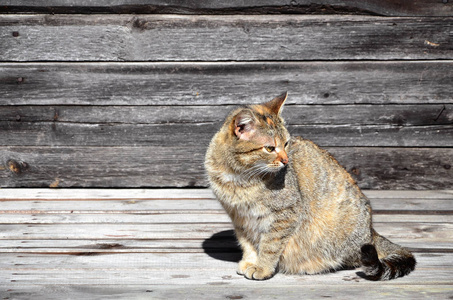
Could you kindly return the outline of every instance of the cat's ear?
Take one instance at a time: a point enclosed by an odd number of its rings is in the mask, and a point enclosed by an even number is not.
[[[272,113],[276,115],[280,115],[283,108],[283,106],[287,98],[288,94],[287,91],[279,96],[268,102],[262,105],[269,109]]]
[[[242,111],[237,114],[234,120],[234,132],[236,136],[240,139],[246,140],[250,140],[251,138],[254,134],[256,130],[256,122],[255,118],[253,114],[250,110],[247,109]]]

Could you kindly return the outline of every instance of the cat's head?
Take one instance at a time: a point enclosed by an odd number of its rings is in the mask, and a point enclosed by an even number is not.
[[[232,146],[236,162],[236,167],[242,171],[259,175],[276,172],[283,168],[288,162],[287,148],[290,136],[285,126],[284,121],[281,116],[283,105],[287,97],[287,93],[285,93],[264,104],[247,106],[234,112],[232,118],[229,119],[229,132],[232,139]]]

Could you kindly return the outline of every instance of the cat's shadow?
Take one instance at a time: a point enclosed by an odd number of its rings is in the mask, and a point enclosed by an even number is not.
[[[215,259],[225,261],[238,263],[241,259],[242,255],[242,251],[239,246],[238,242],[236,238],[233,230],[226,230],[214,234],[209,238],[203,241],[202,247],[205,253],[211,257]],[[357,271],[355,276],[346,276],[343,280],[347,281],[354,280],[363,279],[367,279],[366,275],[361,271]],[[355,268],[344,267],[339,269],[329,271],[332,273],[340,271],[355,270]]]
[[[239,246],[233,230],[226,230],[214,234],[209,238],[203,241],[202,247],[205,253],[211,257],[219,260],[231,262],[239,262],[242,256],[242,252]]]

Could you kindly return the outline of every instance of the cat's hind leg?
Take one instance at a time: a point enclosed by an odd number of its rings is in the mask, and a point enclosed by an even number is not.
[[[407,275],[415,269],[416,261],[412,253],[408,250],[398,245],[391,242],[383,236],[379,235],[376,231],[372,230],[374,244],[367,244],[361,247],[361,252],[363,269],[368,280],[388,280],[393,279]]]

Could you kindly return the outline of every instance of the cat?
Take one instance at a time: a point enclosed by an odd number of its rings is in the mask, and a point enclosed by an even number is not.
[[[310,141],[299,137],[291,137],[281,116],[283,105],[287,98],[287,92],[264,104],[244,106],[234,110],[228,115],[222,127],[213,137],[206,153],[205,166],[212,190],[231,219],[235,230],[235,234],[243,253],[242,259],[238,265],[237,273],[249,279],[260,280],[269,279],[278,272],[290,274],[316,274],[362,266],[362,276],[370,280],[388,280],[406,275],[415,269],[416,261],[411,252],[380,235],[373,229],[370,203],[349,174],[329,153]]]

